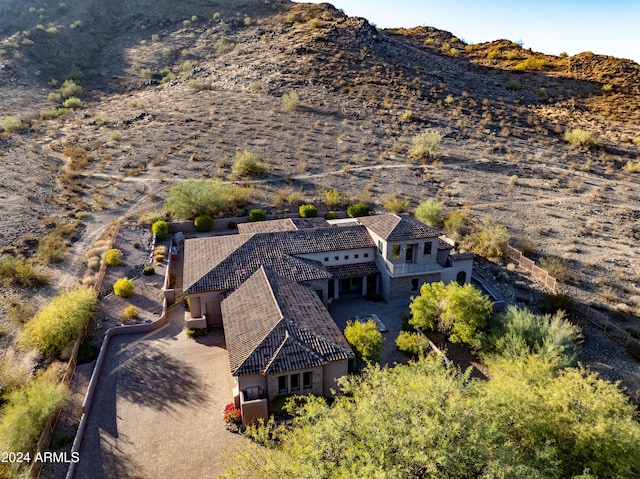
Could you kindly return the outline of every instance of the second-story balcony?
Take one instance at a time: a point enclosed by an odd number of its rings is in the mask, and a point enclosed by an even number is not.
[[[394,263],[378,255],[375,260],[381,270],[384,266],[390,273],[394,277],[406,275],[424,274],[435,273],[444,271],[444,269],[439,263],[410,263],[402,262]]]

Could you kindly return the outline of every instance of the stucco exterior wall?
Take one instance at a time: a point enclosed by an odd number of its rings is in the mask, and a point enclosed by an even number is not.
[[[403,301],[407,299],[411,296],[416,296],[420,294],[420,287],[425,283],[429,283],[436,282],[441,280],[441,273],[437,273],[433,274],[423,275],[406,276],[398,278],[390,278],[390,293],[392,301]],[[412,282],[417,279],[417,289],[413,290],[412,287]]]
[[[221,292],[217,291],[210,292],[189,294],[190,313],[192,318],[202,317],[203,313],[207,315],[207,326],[211,327],[220,326],[222,325],[222,318],[220,306],[221,296]]]
[[[283,394],[297,394],[301,395],[312,394],[319,396],[323,396],[323,370],[322,366],[317,368],[293,371],[289,371],[279,375],[270,375],[266,377],[267,383],[267,395],[270,402],[277,396]],[[312,372],[312,387],[309,389],[304,389],[302,381],[303,372]],[[279,391],[278,378],[283,375],[288,377],[287,381],[288,387],[287,393],[282,393]],[[293,374],[300,374],[300,390],[292,390],[291,385],[290,376]]]
[[[326,266],[334,266],[347,264],[362,263],[374,261],[375,248],[359,248],[357,249],[351,249],[336,251],[323,252],[317,253],[303,254],[295,255],[298,257],[317,261]]]
[[[348,360],[341,360],[332,362],[324,366],[324,373],[323,391],[322,395],[326,397],[332,397],[331,389],[338,391],[337,379],[348,374]]]
[[[261,395],[266,394],[267,388],[267,379],[265,376],[258,374],[253,375],[242,375],[237,377],[237,383],[239,391],[244,391],[250,387],[258,387],[260,391]]]
[[[452,261],[452,265],[450,268],[446,268],[442,275],[442,280],[444,283],[448,283],[452,281],[456,281],[458,273],[465,272],[465,282],[467,283],[471,281],[473,263],[473,259],[466,259],[464,260]]]

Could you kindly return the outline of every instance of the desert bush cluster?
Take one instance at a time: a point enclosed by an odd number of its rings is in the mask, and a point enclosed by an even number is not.
[[[215,217],[225,213],[231,213],[247,204],[253,193],[253,189],[249,187],[243,187],[236,185],[224,184],[218,180],[187,180],[172,187],[165,202],[165,209],[176,219],[194,219],[199,216],[204,215]]]

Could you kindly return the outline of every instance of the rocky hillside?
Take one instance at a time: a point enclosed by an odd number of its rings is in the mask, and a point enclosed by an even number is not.
[[[328,4],[308,5],[279,0],[189,0],[178,3],[161,0],[68,0],[64,3],[0,0],[0,126],[0,153],[5,170],[0,182],[0,243],[6,254],[30,257],[57,221],[78,221],[77,240],[63,268],[72,282],[83,276],[82,254],[113,219],[160,206],[170,186],[186,178],[217,178],[255,186],[250,207],[263,207],[273,214],[295,211],[301,202],[323,203],[325,189],[337,188],[348,201],[364,201],[381,210],[388,198],[407,199],[413,207],[429,196],[443,202],[448,211],[463,210],[478,219],[486,217],[507,225],[515,242],[527,246],[535,256],[561,258],[571,271],[570,281],[584,292],[585,300],[615,312],[626,329],[640,335],[640,260],[634,245],[640,237],[640,195],[638,184],[640,66],[634,62],[586,53],[564,58],[535,53],[505,39],[472,46],[436,28],[378,30],[362,18],[349,18]],[[412,160],[407,153],[413,137],[425,129],[437,129],[443,136],[438,160],[422,163]],[[252,182],[231,172],[233,154],[246,149],[260,156],[268,165],[268,175]],[[562,141],[566,131],[578,128],[589,132],[595,144],[589,148],[573,146]],[[301,98],[299,108],[285,108],[281,96],[293,91]],[[511,299],[527,305],[527,294],[515,292]]]

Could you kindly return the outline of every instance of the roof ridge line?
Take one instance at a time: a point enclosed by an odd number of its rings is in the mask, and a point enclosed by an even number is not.
[[[283,339],[280,344],[273,353],[271,357],[265,366],[262,370],[261,373],[266,375],[266,373],[269,369],[286,343],[290,336],[287,328],[285,328],[285,334]],[[281,323],[279,321],[278,325]]]

